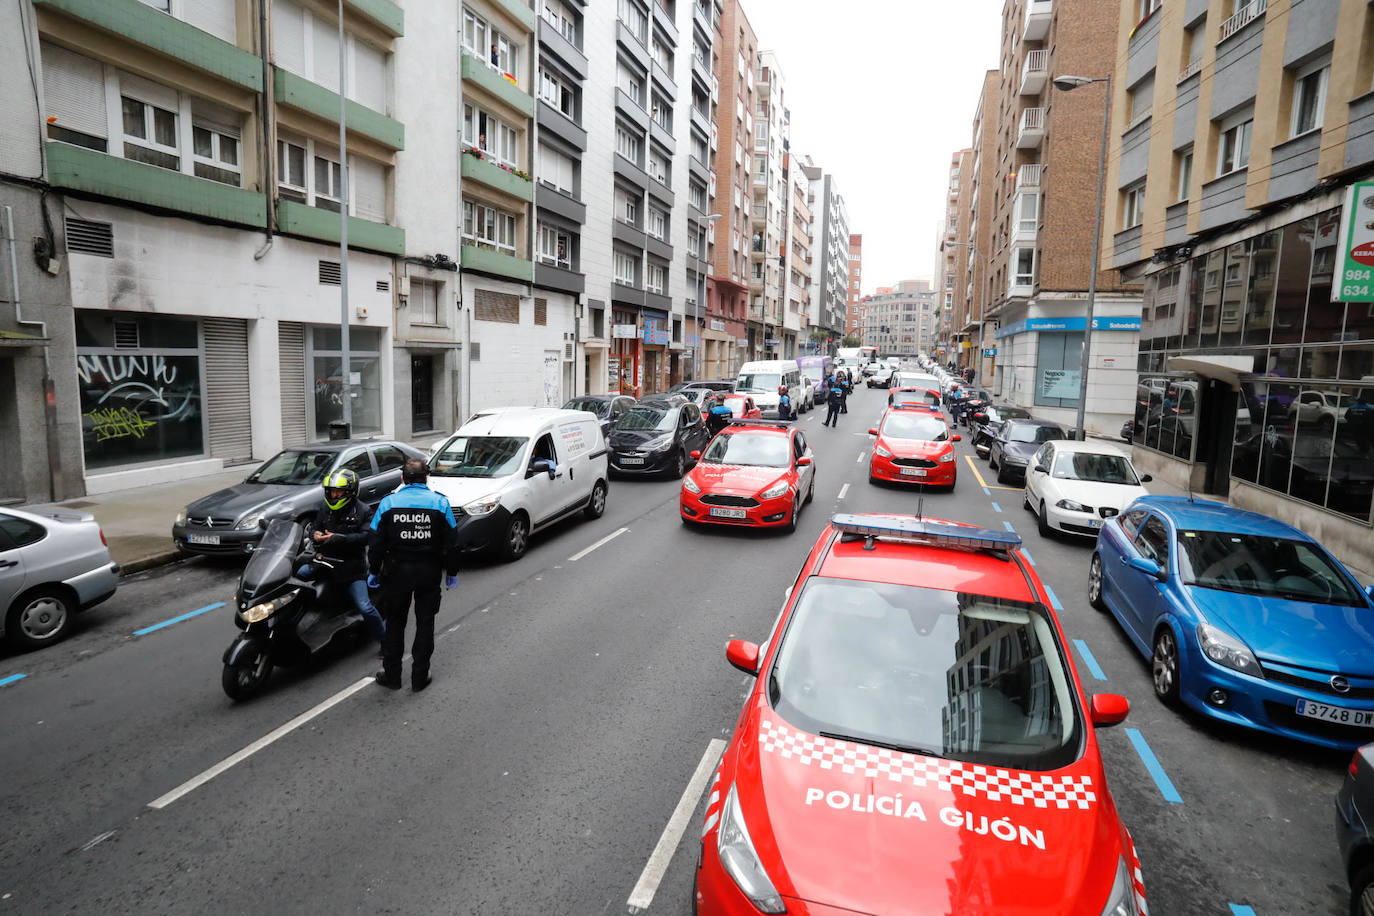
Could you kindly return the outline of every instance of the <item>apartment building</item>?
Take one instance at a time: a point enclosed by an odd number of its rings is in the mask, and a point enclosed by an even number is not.
[[[986,71],[975,111],[969,155],[960,157],[957,181],[956,224],[955,239],[944,246],[946,254],[953,254],[956,273],[952,306],[944,330],[940,357],[962,369],[974,369],[980,373],[980,383],[990,384],[995,363],[981,354],[996,350],[995,342],[979,340],[981,327],[984,339],[990,336],[987,321],[994,205],[1000,185],[999,142],[999,106],[1001,98],[1002,74],[999,70]]]
[[[834,176],[813,163],[809,156],[802,160],[801,167],[809,182],[808,205],[813,217],[812,265],[813,269],[809,320],[813,335],[824,334],[830,352],[841,345],[848,302],[849,274],[848,246],[849,232],[847,213]]]
[[[1347,187],[1374,174],[1374,12],[1355,0],[1253,0],[1245,2],[1134,3],[1118,6],[1114,107],[1102,262],[1144,286],[1134,427],[1136,457],[1141,467],[1174,483],[1279,517],[1319,536],[1340,555],[1366,567],[1374,478],[1369,469],[1374,436],[1374,313],[1358,283],[1334,288],[1343,244],[1342,219],[1362,226],[1368,215],[1347,213]]]
[[[862,244],[862,234],[851,233],[849,237],[848,252],[848,267],[849,271],[844,332],[845,336],[858,336],[862,334],[864,325],[861,304]]]
[[[818,343],[814,338],[814,330],[810,325],[810,302],[812,279],[813,216],[809,204],[809,181],[798,160],[788,152],[785,169],[789,189],[788,193],[786,255],[785,271],[787,276],[786,287],[785,335],[792,335],[796,341],[794,349],[787,349],[785,339],[784,357],[789,358],[817,351]]]
[[[412,404],[425,400],[435,414],[419,425],[448,426],[453,422],[451,373],[435,369],[424,392],[397,388],[394,362],[428,354],[450,368],[455,322],[450,266],[457,260],[452,231],[407,233],[395,216],[397,156],[407,150],[407,129],[392,89],[393,54],[405,33],[405,15],[394,2],[346,3],[342,30],[330,5],[277,0],[262,21],[256,4],[211,0],[194,4],[130,0],[35,0],[18,34],[28,33],[31,66],[42,119],[9,127],[42,147],[47,215],[46,246],[65,236],[66,263],[74,357],[51,365],[63,427],[80,430],[80,447],[65,452],[89,492],[210,472],[231,463],[267,457],[283,445],[324,438],[350,396],[355,431],[392,434],[413,421]],[[412,278],[434,316],[425,331],[395,333],[394,312],[409,305],[402,286]],[[342,379],[341,294],[348,281],[350,378]],[[340,50],[348,140],[340,148]],[[349,243],[347,278],[338,247],[346,218]]]
[[[788,189],[785,165],[790,141],[790,117],[786,109],[784,78],[776,54],[770,50],[759,53],[756,72],[751,151],[746,154],[752,164],[750,203],[750,306],[748,318],[749,336],[752,342],[750,359],[778,358],[783,354],[786,295],[786,248]],[[791,330],[791,348],[795,354],[796,323]]]
[[[960,242],[961,199],[966,211],[969,195],[961,193],[972,165],[973,149],[963,149],[952,154],[948,174],[944,217],[938,228],[938,237],[935,278],[938,295],[930,333],[930,344],[936,356],[944,356],[949,350],[949,328],[955,322],[954,305],[956,297],[956,285],[961,285],[964,278],[963,266],[968,262],[968,253],[955,243]],[[959,326],[963,325],[961,312]]]
[[[1004,5],[995,109],[978,127],[991,148],[980,164],[974,242],[988,269],[983,305],[966,339],[976,353],[989,351],[988,341],[995,340],[996,356],[983,357],[980,379],[1010,403],[1035,408],[1040,416],[1069,423],[1076,419],[1091,259],[1083,257],[1092,247],[1101,130],[1109,101],[1101,84],[1084,85],[1069,92],[1055,87],[1054,79],[1062,76],[1105,77],[1114,65],[1114,48],[1100,37],[1117,27],[1118,9],[1094,0],[1009,0]],[[1097,271],[1095,313],[1100,319],[1091,336],[1086,424],[1090,431],[1115,433],[1133,405],[1135,381],[1129,364],[1136,347],[1140,294],[1112,271]]]
[[[915,356],[928,349],[935,310],[936,295],[929,280],[902,280],[893,287],[879,287],[875,294],[862,298],[863,322],[859,333],[864,345],[878,346],[880,355]]]
[[[716,45],[712,51],[713,72],[719,100],[713,134],[715,196],[711,201],[712,213],[720,218],[714,224],[708,313],[717,337],[706,339],[708,376],[731,377],[742,361],[762,352],[763,326],[761,319],[751,321],[749,314],[752,236],[752,161],[758,42],[739,0],[723,0]]]

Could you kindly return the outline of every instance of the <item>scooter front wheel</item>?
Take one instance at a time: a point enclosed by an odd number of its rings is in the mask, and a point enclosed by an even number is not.
[[[265,684],[272,670],[272,664],[269,656],[264,652],[253,658],[244,660],[236,665],[224,664],[222,674],[222,686],[227,696],[236,701],[248,700],[257,694]]]

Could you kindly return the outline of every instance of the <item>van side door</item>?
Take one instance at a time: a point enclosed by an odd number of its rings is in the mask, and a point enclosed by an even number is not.
[[[524,472],[529,495],[528,510],[530,514],[532,528],[542,525],[558,514],[568,490],[568,468],[562,466],[552,433],[546,432],[537,437],[530,453]],[[554,469],[551,475],[542,462],[553,462]]]

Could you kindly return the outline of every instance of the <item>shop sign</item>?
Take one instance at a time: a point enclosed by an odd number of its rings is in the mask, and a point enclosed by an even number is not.
[[[737,338],[736,343],[737,347],[744,348],[748,347],[748,338]]]
[[[666,330],[657,329],[656,322],[647,322],[642,333],[642,342],[646,344],[663,346],[668,345],[671,341],[671,333]]]
[[[612,330],[612,335],[613,339],[635,339],[637,336],[637,327],[633,324],[614,324]]]
[[[990,348],[983,348],[982,353],[984,357],[995,357],[997,354],[997,348],[992,347]]]
[[[766,347],[775,348],[781,345],[780,339],[774,338],[766,338],[764,342]]]
[[[1041,371],[1041,397],[1046,398],[1076,399],[1080,392],[1080,369],[1046,369]]]
[[[714,331],[725,331],[725,324],[723,320],[719,319],[711,319],[709,323],[710,329]]]
[[[608,359],[608,383],[612,391],[619,391],[620,361],[618,357],[612,357]]]
[[[1331,288],[1332,301],[1374,302],[1374,182],[1358,182],[1347,187],[1338,241],[1339,251],[1336,260],[1336,273]]]

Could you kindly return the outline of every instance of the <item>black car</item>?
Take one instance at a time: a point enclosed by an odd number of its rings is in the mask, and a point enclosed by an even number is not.
[[[631,395],[606,395],[585,395],[574,398],[562,405],[562,409],[587,411],[595,414],[600,422],[603,438],[609,438],[611,430],[620,417],[637,402]]]
[[[1004,423],[1013,419],[1031,419],[1031,413],[1024,408],[1007,405],[988,404],[972,413],[969,418],[970,428],[972,432],[971,438],[976,452],[980,457],[987,458],[990,452],[991,443]]]
[[[1048,421],[1029,419],[1014,419],[1006,421],[991,442],[989,458],[989,467],[996,470],[998,483],[1011,483],[1018,479],[1024,481],[1027,464],[1045,441],[1067,439],[1066,430],[1059,424]]]
[[[343,440],[287,448],[260,466],[241,483],[191,502],[174,520],[172,535],[177,548],[183,553],[210,555],[247,555],[263,536],[261,522],[279,518],[308,521],[324,510],[322,484],[327,474],[337,470],[352,469],[359,479],[359,500],[372,507],[401,483],[401,466],[408,457],[424,459],[425,454],[404,443],[388,440]]]
[[[610,469],[613,474],[628,475],[664,475],[680,478],[691,464],[690,452],[702,450],[711,437],[698,406],[675,395],[671,397],[652,397],[641,400],[620,418],[607,439]]]
[[[1338,843],[1351,891],[1351,913],[1368,913],[1374,910],[1374,836],[1367,825],[1374,814],[1374,744],[1367,744],[1357,750],[1347,768],[1343,783],[1336,797]]]

